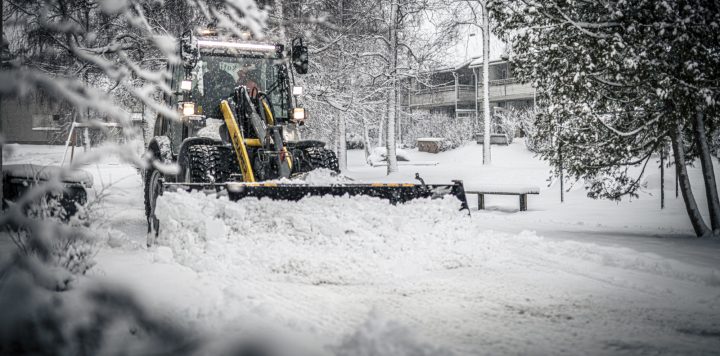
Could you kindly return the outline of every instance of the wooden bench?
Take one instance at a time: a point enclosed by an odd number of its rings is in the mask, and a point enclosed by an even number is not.
[[[467,190],[466,189],[465,194],[474,194],[478,196],[478,210],[482,210],[485,209],[485,195],[515,195],[519,196],[520,211],[527,211],[527,195],[532,194],[538,195],[540,190],[536,187],[509,187],[511,186],[504,187],[500,186],[485,189]]]

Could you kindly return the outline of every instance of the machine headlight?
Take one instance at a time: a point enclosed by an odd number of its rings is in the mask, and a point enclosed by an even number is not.
[[[195,114],[195,103],[191,102],[186,102],[182,104],[182,109],[184,117],[185,116],[190,116]]]
[[[299,124],[301,124],[305,121],[306,117],[306,113],[304,108],[294,108],[292,117],[293,121]]]

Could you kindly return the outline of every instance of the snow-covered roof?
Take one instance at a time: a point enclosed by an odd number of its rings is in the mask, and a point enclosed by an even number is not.
[[[476,60],[476,57],[474,57],[457,64],[454,68],[456,71],[460,69],[464,68],[468,66],[475,60]]]
[[[447,66],[435,68],[423,73],[431,73],[446,72],[457,71],[464,68],[476,68],[482,66],[483,60],[482,56],[476,56],[458,63],[453,66]],[[507,54],[503,53],[496,55],[490,57],[490,64],[506,62],[508,59]]]
[[[481,57],[477,57],[472,59],[471,59],[468,64],[469,68],[474,68],[482,66],[483,62],[483,58]],[[505,62],[507,61],[507,58],[495,58],[491,57],[489,63],[489,64]]]

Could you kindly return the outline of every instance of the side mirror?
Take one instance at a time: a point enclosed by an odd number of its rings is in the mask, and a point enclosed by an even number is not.
[[[303,43],[302,38],[298,37],[293,40],[291,48],[292,50],[291,58],[295,71],[299,74],[305,74],[308,72],[309,64],[309,56],[308,49]]]

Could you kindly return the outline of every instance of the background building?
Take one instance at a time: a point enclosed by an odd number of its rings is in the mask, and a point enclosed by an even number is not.
[[[52,97],[41,92],[37,92],[23,97],[3,97],[0,103],[0,130],[6,143],[39,144],[65,144],[68,138],[69,131],[72,126],[73,116],[72,106],[65,102],[57,100]],[[92,146],[108,139],[119,140],[121,135],[119,125],[108,121],[105,115],[99,114],[96,119],[99,123],[98,127],[89,127],[87,139]],[[132,124],[136,129],[141,130],[146,126],[145,117],[149,115],[148,111],[144,105],[139,104],[133,106],[131,114]],[[83,144],[84,135],[79,133],[75,140],[77,145]],[[104,130],[100,129],[101,125],[105,126]]]
[[[459,118],[472,117],[482,119],[483,90],[482,85],[482,58],[474,58],[454,68],[450,67],[437,69],[406,81],[406,90],[402,101],[403,109],[410,112],[417,110],[427,110],[433,114],[443,114]],[[502,59],[489,62],[489,98],[492,112],[509,108],[533,108],[535,91],[531,85],[519,82],[514,76],[509,61]]]
[[[69,107],[40,93],[35,93],[22,98],[12,97],[4,97],[0,103],[0,125],[5,142],[10,143],[41,144],[60,144],[65,142],[72,120]]]

